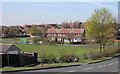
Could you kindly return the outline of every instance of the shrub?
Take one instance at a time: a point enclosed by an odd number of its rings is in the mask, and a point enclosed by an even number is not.
[[[96,60],[102,57],[108,57],[120,52],[120,50],[118,50],[118,46],[110,46],[112,47],[107,47],[104,53],[101,54],[101,55],[93,50],[90,50],[89,53],[84,54],[84,59],[88,60],[88,59],[92,60]]]
[[[33,43],[37,43],[37,42],[42,40],[42,38],[40,37],[33,37],[32,39]]]
[[[96,60],[102,57],[103,56],[99,56],[101,55],[99,54],[93,50],[90,50],[89,53],[84,54],[84,59],[89,60],[87,59],[92,60]]]
[[[54,41],[49,41],[49,44],[56,44],[58,42]]]
[[[71,54],[65,54],[67,55],[63,55],[59,57],[59,63],[67,63],[74,62],[78,62],[79,59],[78,56],[75,56]]]
[[[78,62],[79,58],[77,54],[76,55],[76,51],[73,50],[73,52],[68,52],[70,53],[66,52],[68,51],[62,50],[62,52],[60,52],[60,57],[58,57],[58,62],[61,63],[67,63],[74,62]]]
[[[53,55],[44,55],[43,57],[42,55],[41,63],[57,63],[57,60],[55,56]]]
[[[114,54],[119,53],[120,50],[118,50],[118,46],[114,46],[106,48],[104,55],[104,56],[109,57],[107,56],[112,56]]]
[[[48,40],[43,38],[44,37],[33,37],[32,39],[33,43],[39,43],[37,42],[42,41],[42,44],[48,44]]]

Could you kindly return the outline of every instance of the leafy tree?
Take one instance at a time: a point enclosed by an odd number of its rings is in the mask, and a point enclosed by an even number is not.
[[[29,30],[28,32],[32,35],[35,36],[40,34],[40,30],[35,26],[32,26]]]
[[[109,10],[105,8],[100,8],[102,9],[98,9],[94,11],[94,15],[93,13],[92,16],[88,19],[87,19],[85,28],[86,32],[86,36],[87,36],[89,40],[96,40],[94,41],[99,42],[100,50],[100,55],[102,52],[102,45],[104,50],[105,50],[105,46],[109,39],[110,40],[113,36],[114,28],[112,27],[112,23],[113,23],[115,19],[112,15],[112,14]]]
[[[8,35],[14,37],[19,33],[19,29],[17,28],[14,27],[16,26],[11,26],[9,30],[7,30],[6,29],[6,33],[8,31]]]

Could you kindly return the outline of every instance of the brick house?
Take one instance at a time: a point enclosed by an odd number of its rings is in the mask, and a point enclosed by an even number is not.
[[[61,29],[55,28],[51,28],[47,30],[46,35],[47,33],[47,38],[49,41],[53,41],[64,42],[80,42],[84,39],[85,35],[85,30],[82,28],[77,29],[75,28],[68,29],[64,28],[59,28]]]

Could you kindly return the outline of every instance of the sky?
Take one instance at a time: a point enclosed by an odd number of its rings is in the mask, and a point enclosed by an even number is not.
[[[79,21],[84,22],[93,14],[95,9],[102,8],[104,7],[110,10],[111,13],[112,11],[113,16],[117,17],[118,15],[118,2],[3,2],[2,5],[2,24],[5,25],[16,25],[33,24],[59,24],[63,22],[64,21],[70,21],[68,22],[73,21],[71,22],[75,21]]]

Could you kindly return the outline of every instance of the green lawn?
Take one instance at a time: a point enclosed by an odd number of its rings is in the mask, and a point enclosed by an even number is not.
[[[92,48],[88,47],[83,47],[69,46],[62,46],[48,45],[39,45],[35,44],[31,45],[23,44],[14,44],[22,50],[20,51],[27,52],[37,52],[39,57],[43,55],[43,51],[44,52],[48,55],[54,55],[56,57],[60,56],[60,54],[65,53],[71,53],[76,52],[79,56],[80,59],[79,62],[67,63],[59,63],[45,64],[44,65],[42,64],[36,65],[38,66],[28,67],[20,67],[6,68],[0,68],[2,71],[7,71],[16,70],[31,69],[39,68],[48,67],[63,66],[72,65],[70,64],[75,64],[88,63],[95,62],[111,58],[112,57],[104,57],[97,60],[85,60],[83,59],[84,55],[84,53],[88,53],[90,49],[91,50],[95,50],[98,54],[99,50],[99,48],[97,47],[90,47]],[[120,53],[118,54],[116,55],[120,55]]]
[[[5,40],[10,41],[14,41],[19,42],[21,38],[22,39],[28,39],[29,42],[32,42],[32,39],[29,37],[20,37],[16,38],[0,38],[0,40],[2,40],[7,41]]]
[[[38,45],[32,44],[34,45],[19,44],[14,44],[22,50],[20,51],[29,52],[37,52],[40,57],[43,53],[44,52],[49,55],[51,55],[51,54],[56,56],[57,58],[60,54],[65,53],[71,53],[76,52],[76,55],[77,53],[82,60],[83,58],[84,53],[85,53],[89,52],[90,48],[91,47],[82,47],[68,46],[62,46],[48,45]],[[94,48],[96,47],[92,48],[93,49],[98,51],[99,48]]]

